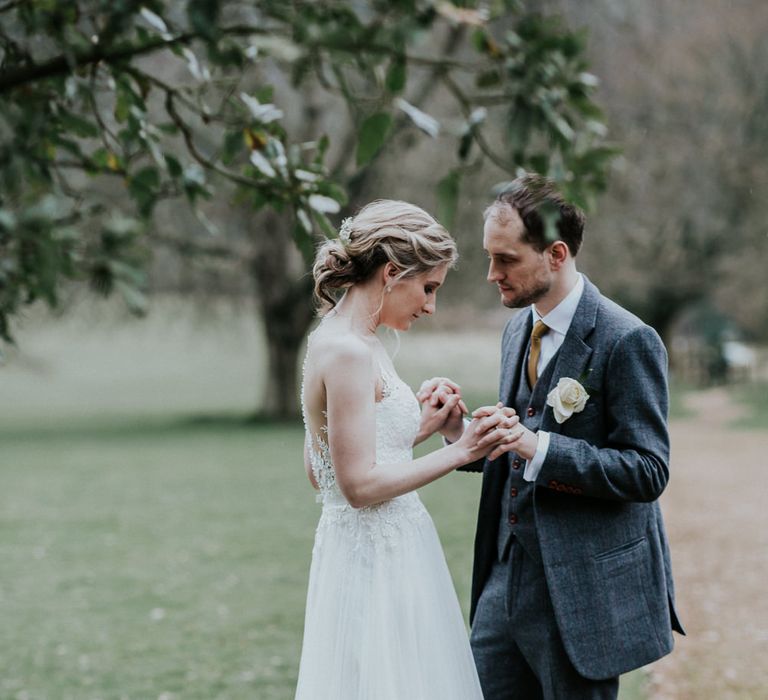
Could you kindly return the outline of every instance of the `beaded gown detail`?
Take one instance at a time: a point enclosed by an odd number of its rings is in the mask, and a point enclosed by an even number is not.
[[[433,522],[415,491],[378,504],[357,509],[348,504],[338,487],[325,432],[311,433],[302,391],[302,399],[312,472],[319,487],[322,509],[315,537],[309,579],[304,634],[296,700],[482,700],[482,694],[455,590]],[[382,372],[384,394],[376,406],[376,463],[403,463],[412,460],[412,447],[420,422],[420,407],[410,388],[395,375]]]

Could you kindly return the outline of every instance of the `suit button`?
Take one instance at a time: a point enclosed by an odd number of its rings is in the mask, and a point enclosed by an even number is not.
[[[527,410],[527,416],[529,417],[533,417],[536,413],[536,409],[532,407],[529,407]]]
[[[514,487],[511,487],[510,490],[510,497],[516,497],[518,494],[518,489]]]
[[[518,516],[515,514],[510,514],[508,518],[509,525],[513,525],[517,524],[518,520]]]
[[[515,470],[519,470],[522,464],[521,459],[517,458],[513,460],[512,464],[512,468]]]

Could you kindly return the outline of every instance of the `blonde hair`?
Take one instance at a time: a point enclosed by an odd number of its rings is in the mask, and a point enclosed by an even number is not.
[[[314,293],[321,311],[328,311],[336,305],[338,293],[358,283],[368,280],[380,266],[390,262],[400,271],[399,278],[411,277],[445,264],[454,265],[458,257],[456,245],[448,232],[430,215],[421,208],[406,202],[394,200],[377,200],[362,208],[352,219],[345,220],[339,238],[324,242],[317,251],[313,267]]]

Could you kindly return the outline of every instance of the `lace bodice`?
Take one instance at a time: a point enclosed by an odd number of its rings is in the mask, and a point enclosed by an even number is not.
[[[383,396],[376,406],[376,463],[394,463],[412,460],[412,445],[418,431],[420,416],[419,404],[410,388],[395,374],[382,368]],[[323,427],[322,432],[313,434],[308,421],[303,386],[302,388],[302,408],[306,432],[308,437],[309,454],[313,475],[320,489],[319,500],[328,505],[349,505],[337,485],[327,438],[327,428]]]

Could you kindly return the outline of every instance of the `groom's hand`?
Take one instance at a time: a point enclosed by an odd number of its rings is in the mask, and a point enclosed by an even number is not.
[[[479,446],[494,449],[504,441],[508,440],[519,427],[519,418],[514,409],[505,406],[500,402],[493,406],[483,406],[475,410],[472,414],[473,419],[481,421],[480,425],[485,428],[485,433],[479,441]]]
[[[513,409],[499,403],[495,406],[485,406],[477,409],[472,413],[472,418],[484,418],[496,414],[505,416],[506,420],[499,425],[507,429],[507,434],[499,440],[497,436],[487,438],[489,445],[492,441],[497,443],[488,456],[488,460],[493,460],[508,452],[515,452],[524,459],[531,460],[535,455],[539,437],[519,422],[519,418]]]
[[[472,421],[468,425],[459,442],[468,448],[474,460],[484,458],[501,445],[511,431],[518,426],[519,418],[513,409],[505,407],[500,403],[494,406],[484,406],[474,412]]]

